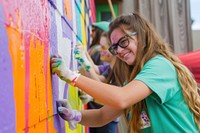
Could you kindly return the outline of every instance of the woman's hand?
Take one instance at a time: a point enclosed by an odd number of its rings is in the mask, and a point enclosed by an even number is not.
[[[53,74],[56,73],[60,78],[61,79],[74,86],[75,85],[75,81],[77,80],[80,75],[79,73],[72,71],[66,67],[64,62],[61,57],[62,56],[57,55],[53,55],[51,58],[50,64],[51,63],[52,72]]]
[[[76,124],[77,126],[77,122],[78,124],[81,120],[82,116],[81,112],[80,112],[77,110],[73,110],[71,107],[69,102],[65,99],[61,100],[56,101],[57,105],[58,113],[62,119],[66,120],[66,122],[67,120],[69,124],[69,128],[73,130],[77,128]]]
[[[86,51],[87,53],[86,49],[80,44],[79,44],[75,45],[75,47],[74,54],[76,59],[85,70],[87,70],[91,68],[92,66],[91,62],[89,61],[86,55]]]

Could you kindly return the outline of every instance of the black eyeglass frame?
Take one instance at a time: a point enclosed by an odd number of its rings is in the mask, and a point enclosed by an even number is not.
[[[113,55],[117,55],[117,52],[116,51],[118,46],[122,47],[120,48],[126,48],[127,46],[128,48],[129,42],[128,38],[137,34],[137,32],[131,32],[121,38],[119,39],[117,43],[111,45],[108,50],[109,50],[109,52]],[[120,44],[121,40],[124,40],[122,39],[127,39],[128,43],[128,45],[125,46],[121,45],[120,46],[121,42]]]

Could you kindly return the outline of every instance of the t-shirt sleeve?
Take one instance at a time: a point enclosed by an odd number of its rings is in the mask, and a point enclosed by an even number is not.
[[[91,56],[92,61],[93,59],[94,64],[99,65],[103,64],[103,63],[100,58],[100,53],[97,51],[95,51]]]
[[[111,69],[109,63],[105,63],[102,65],[98,65],[99,73],[105,77],[106,79],[109,74]]]
[[[149,97],[153,98],[155,100],[159,103],[161,104],[168,101],[171,98],[177,93],[179,87],[177,87],[179,84],[177,79],[177,75],[174,67],[171,62],[168,61],[168,60],[161,56],[157,56],[153,58],[146,63],[139,74],[135,77],[135,80],[139,80],[146,84],[153,92]]]

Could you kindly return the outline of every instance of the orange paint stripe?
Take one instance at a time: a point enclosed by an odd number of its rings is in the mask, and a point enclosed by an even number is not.
[[[25,109],[24,105],[25,101],[25,90],[24,92],[25,84],[25,79],[24,81],[25,75],[25,71],[24,52],[24,44],[22,43],[22,39],[21,34],[18,30],[8,26],[6,28],[8,35],[9,47],[9,51],[11,56],[13,72],[14,90],[14,94],[16,110],[16,131],[20,131],[20,130],[24,129],[25,125],[25,118],[24,113],[25,115]]]

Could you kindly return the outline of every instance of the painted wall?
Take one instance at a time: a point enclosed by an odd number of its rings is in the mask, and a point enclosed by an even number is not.
[[[50,69],[50,55],[58,53],[66,60],[66,65],[72,70],[77,70],[77,63],[74,58],[73,53],[73,48],[78,41],[82,42],[86,47],[89,41],[89,39],[91,20],[90,16],[94,16],[91,11],[90,7],[94,8],[90,2],[94,3],[94,1],[86,0],[5,0],[0,0],[0,133],[30,133],[34,132],[41,133],[66,133],[64,132],[82,133],[86,132],[86,128],[80,125],[75,131],[71,131],[68,127],[67,122],[65,122],[57,115],[56,106],[56,100],[65,98],[69,99],[73,108],[76,109],[83,109],[83,106],[81,102],[78,98],[78,89],[67,85],[56,76],[51,74]]]

